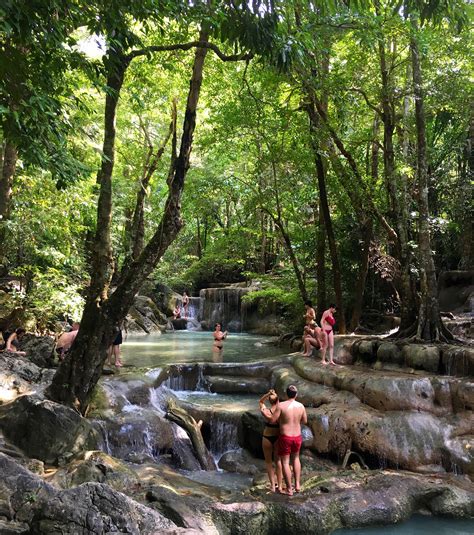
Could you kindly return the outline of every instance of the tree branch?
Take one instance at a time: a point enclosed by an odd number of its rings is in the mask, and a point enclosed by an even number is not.
[[[353,91],[361,94],[369,107],[374,111],[381,117],[383,117],[383,113],[382,110],[370,102],[366,93],[362,89],[353,87],[349,87],[349,91]]]
[[[231,61],[248,61],[254,57],[254,53],[245,53],[243,52],[238,54],[228,55],[222,52],[216,44],[204,41],[190,41],[192,42],[157,46],[151,46],[141,49],[132,51],[126,56],[128,60],[155,52],[159,52],[179,50],[185,51],[194,48],[203,48],[212,50],[221,60],[226,62]]]

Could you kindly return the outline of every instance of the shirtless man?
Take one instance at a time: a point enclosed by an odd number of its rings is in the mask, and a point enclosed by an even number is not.
[[[76,322],[71,326],[71,331],[62,333],[59,337],[57,341],[55,349],[58,355],[59,360],[63,360],[66,354],[71,347],[77,335],[80,324]]]
[[[297,388],[293,385],[289,385],[286,391],[289,400],[279,403],[273,413],[276,418],[278,414],[280,430],[280,436],[278,442],[278,453],[282,463],[283,473],[286,484],[286,491],[281,490],[281,492],[292,496],[294,491],[298,493],[300,490],[301,462],[300,464],[299,454],[302,443],[301,424],[307,424],[307,414],[304,406],[295,399],[297,395]],[[290,459],[292,464],[295,480],[295,488],[292,487],[292,479],[290,465]]]

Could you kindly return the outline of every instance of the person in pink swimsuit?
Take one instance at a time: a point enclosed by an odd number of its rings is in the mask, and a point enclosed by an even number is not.
[[[335,366],[337,365],[334,361],[334,334],[333,327],[336,321],[334,317],[334,313],[336,312],[336,306],[332,303],[327,310],[323,314],[321,320],[321,326],[323,333],[323,337],[325,342],[321,349],[321,353],[322,359],[321,363],[325,365],[327,364],[326,357],[326,351],[329,346],[329,364]]]

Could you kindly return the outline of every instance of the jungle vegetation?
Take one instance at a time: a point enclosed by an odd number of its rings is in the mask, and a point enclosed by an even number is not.
[[[101,371],[114,326],[122,320],[145,280],[152,279],[181,290],[196,291],[211,282],[259,279],[265,296],[291,306],[311,298],[320,310],[331,300],[338,304],[340,333],[356,329],[365,307],[401,315],[400,335],[414,340],[445,341],[453,338],[441,322],[437,294],[437,277],[442,270],[467,269],[474,265],[473,207],[472,198],[474,115],[472,88],[472,6],[464,0],[141,0],[4,0],[0,8],[0,260],[2,276],[18,277],[24,285],[17,302],[43,328],[66,311],[81,320],[81,328],[70,355],[59,368],[49,392],[53,399],[85,408]]]

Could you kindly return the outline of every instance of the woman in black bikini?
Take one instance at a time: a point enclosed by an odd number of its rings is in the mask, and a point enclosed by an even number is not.
[[[223,348],[223,342],[226,338],[228,334],[227,331],[221,331],[222,327],[220,323],[216,323],[215,326],[215,330],[213,334],[214,339],[213,350],[217,351],[221,351]]]
[[[273,416],[275,409],[279,402],[277,394],[274,390],[270,390],[259,399],[260,410],[266,421],[262,439],[262,447],[264,455],[267,472],[272,492],[278,491],[282,486],[282,471],[281,462],[277,454],[276,443],[279,437],[279,428],[278,419]],[[267,408],[265,404],[266,400],[270,400],[271,408]],[[276,475],[277,483],[275,480],[275,472],[273,465],[274,459],[276,464]]]

